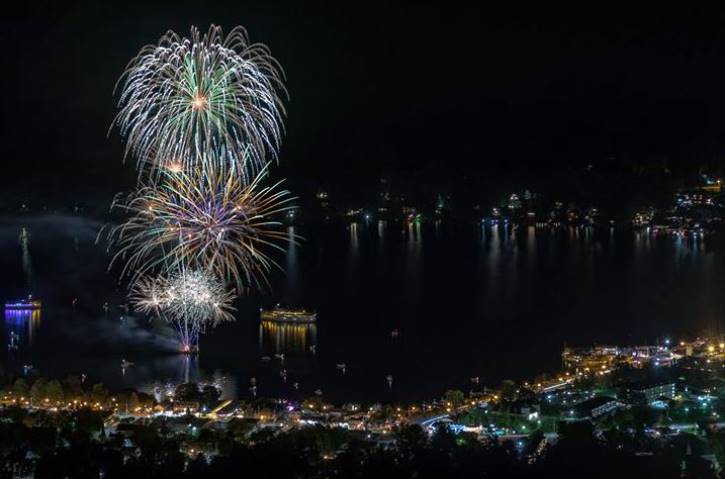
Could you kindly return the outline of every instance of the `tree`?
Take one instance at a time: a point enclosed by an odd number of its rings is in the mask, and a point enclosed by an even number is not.
[[[84,393],[81,381],[79,377],[73,375],[69,375],[64,379],[63,384],[64,391],[66,398],[71,401],[74,400],[82,400]]]
[[[160,450],[163,444],[162,439],[155,428],[148,426],[134,425],[131,439],[143,452],[145,454],[154,454]]]
[[[109,392],[105,385],[98,383],[93,385],[91,393],[91,399],[93,403],[97,403],[102,406],[106,404],[109,396]]]
[[[211,407],[215,405],[219,400],[221,394],[220,390],[216,387],[212,385],[207,385],[202,388],[201,395],[201,399],[204,405]]]
[[[56,404],[63,401],[64,397],[64,391],[61,384],[58,380],[54,379],[54,380],[49,381],[45,387],[45,394],[50,404]]]
[[[517,387],[515,382],[511,380],[507,379],[502,381],[500,388],[501,394],[501,399],[507,402],[511,402],[515,400],[517,395]]]
[[[175,390],[174,397],[175,401],[181,401],[185,402],[198,401],[201,399],[201,392],[197,384],[192,382],[191,382],[178,385]]]
[[[427,436],[424,430],[417,424],[401,426],[396,432],[396,444],[398,449],[402,456],[409,458],[418,451],[422,451],[427,446]]]
[[[452,405],[456,410],[464,403],[465,399],[465,394],[460,390],[447,390],[444,397],[446,401]]]
[[[392,418],[394,414],[394,410],[392,406],[388,405],[383,405],[376,411],[372,414],[372,418],[381,422],[385,422]]]
[[[452,452],[456,446],[456,437],[447,424],[438,424],[434,433],[431,439],[431,448],[436,451],[447,454]]]
[[[120,393],[116,396],[117,400],[117,405],[121,408],[127,412],[131,412],[135,410],[139,405],[139,401],[138,396],[135,391],[131,390],[127,390]]]
[[[518,390],[517,396],[518,400],[527,401],[535,401],[536,399],[536,393],[531,389],[527,387],[520,387]]]
[[[592,441],[594,430],[592,423],[588,421],[578,421],[574,422],[562,422],[559,426],[559,433],[561,440],[566,440],[575,443],[588,443]]]
[[[645,405],[635,405],[630,408],[631,417],[632,415],[633,427],[638,431],[642,431],[647,427],[653,426],[658,423],[660,417],[660,413]]]
[[[526,453],[529,455],[533,454],[537,449],[541,442],[545,437],[543,432],[539,428],[532,433],[528,436]]]
[[[152,408],[156,404],[153,396],[138,391],[137,396],[138,406],[145,408]]]
[[[73,415],[76,430],[89,435],[96,435],[103,431],[104,419],[102,413],[88,409],[82,409],[75,412]]]
[[[12,390],[15,397],[19,399],[19,398],[23,397],[27,398],[29,395],[29,386],[24,378],[19,378],[14,382]]]
[[[139,403],[138,396],[134,390],[127,395],[125,402],[125,406],[127,411],[132,411],[136,410],[139,406]]]
[[[30,389],[31,405],[37,406],[43,404],[44,399],[46,399],[46,390],[47,380],[43,378],[37,378]]]
[[[247,418],[243,419],[237,418],[232,418],[227,425],[227,429],[237,440],[241,440],[245,438],[250,432],[254,430],[257,421]]]

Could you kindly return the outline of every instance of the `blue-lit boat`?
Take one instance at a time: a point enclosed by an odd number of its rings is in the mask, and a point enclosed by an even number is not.
[[[30,294],[26,299],[22,299],[11,301],[7,301],[5,304],[5,310],[37,310],[41,309],[42,303],[38,300],[34,300]]]

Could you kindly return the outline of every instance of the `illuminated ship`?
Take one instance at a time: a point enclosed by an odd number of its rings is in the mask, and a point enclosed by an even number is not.
[[[27,299],[23,299],[5,302],[5,310],[39,310],[41,307],[41,301],[37,300],[33,300],[32,295],[28,295]]]
[[[314,323],[316,320],[316,313],[303,309],[286,308],[279,305],[276,305],[273,309],[266,309],[260,308],[260,316],[262,321],[269,321],[283,323],[290,323],[305,324]]]

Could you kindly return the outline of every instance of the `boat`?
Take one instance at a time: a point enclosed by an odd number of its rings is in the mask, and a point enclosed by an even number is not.
[[[42,304],[40,300],[34,300],[30,294],[26,299],[22,299],[11,301],[7,301],[5,304],[5,310],[39,310]]]
[[[263,321],[269,321],[281,323],[294,323],[305,324],[314,323],[316,320],[316,313],[308,310],[297,308],[288,308],[277,305],[273,308],[269,309],[260,308],[260,316]]]

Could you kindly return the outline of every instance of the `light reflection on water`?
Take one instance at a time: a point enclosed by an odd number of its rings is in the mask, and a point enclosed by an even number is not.
[[[258,377],[265,387],[282,386],[279,374],[282,366],[290,372],[289,384],[302,379],[312,392],[317,386],[327,389],[377,388],[387,392],[384,377],[394,372],[397,387],[403,387],[408,376],[413,395],[420,388],[462,387],[454,378],[480,376],[488,385],[530,367],[558,366],[561,343],[642,339],[655,327],[664,334],[670,327],[695,334],[722,318],[723,254],[714,247],[718,237],[695,238],[608,229],[498,225],[449,228],[449,224],[378,222],[354,223],[297,246],[291,239],[300,227],[290,227],[282,264],[287,273],[274,281],[275,295],[254,301],[304,306],[319,310],[318,325],[261,324],[255,315],[240,313],[236,324],[226,324],[209,333],[203,342],[218,341],[198,358],[179,355],[164,356],[160,341],[130,331],[118,344],[95,332],[108,322],[116,335],[122,328],[117,322],[95,320],[112,287],[94,292],[67,290],[58,301],[69,306],[71,298],[80,295],[79,309],[90,309],[89,320],[67,319],[50,309],[45,311],[41,328],[40,311],[5,314],[4,341],[17,334],[18,348],[8,352],[56,376],[85,371],[115,387],[135,387],[161,397],[185,379],[222,386],[225,398],[244,396],[250,377]],[[96,270],[80,283],[73,268],[62,264],[50,287],[61,289],[75,281],[87,287],[105,272],[106,258],[100,257]],[[49,255],[37,254],[47,234],[35,234],[30,245],[39,284],[47,277]],[[100,340],[117,348],[84,356],[75,350]],[[69,235],[68,250],[78,251],[77,262],[88,262],[89,242],[79,244]],[[7,251],[14,251],[21,282],[24,256],[14,234]],[[284,367],[274,359],[264,364],[260,357],[282,353],[291,355]],[[518,346],[532,353],[499,361]],[[344,378],[334,365],[346,361],[349,373]],[[401,328],[401,338],[390,341],[391,330]],[[309,347],[318,345],[318,331],[321,355],[311,355]],[[136,364],[122,370],[123,357]],[[142,347],[128,348],[141,338],[145,338]],[[119,309],[121,290],[111,307]],[[523,356],[538,357],[532,366]],[[636,327],[640,333],[627,336]],[[247,310],[258,311],[259,303]]]
[[[176,387],[180,384],[187,382],[194,382],[202,386],[211,385],[216,386],[221,392],[221,399],[236,399],[238,395],[238,384],[234,375],[217,370],[210,373],[205,373],[199,369],[199,357],[191,355],[178,355],[162,360],[155,360],[153,366],[154,372],[146,371],[142,368],[136,369],[135,365],[127,371],[129,387],[134,387],[143,392],[152,395],[159,401],[173,394]],[[167,370],[167,375],[162,377],[158,376],[160,370]],[[149,381],[149,377],[155,378]]]
[[[276,354],[281,353],[290,354],[305,354],[309,352],[311,347],[316,347],[317,343],[317,326],[314,324],[299,324],[281,323],[272,321],[262,320],[259,327],[259,350],[264,354]]]
[[[32,347],[36,331],[40,327],[41,313],[39,309],[32,310],[28,309],[5,309],[5,326],[7,335],[10,340],[8,346],[10,350],[17,350],[26,345]]]
[[[296,303],[302,300],[298,295],[297,285],[300,280],[299,272],[298,243],[297,234],[294,226],[287,226],[287,242],[285,254],[285,274],[286,272],[285,285],[286,293],[292,302]]]
[[[408,223],[406,231],[407,235],[406,274],[406,282],[407,300],[409,304],[417,302],[419,296],[422,292],[420,288],[422,271],[421,257],[423,246],[423,242],[420,222],[412,221]]]

